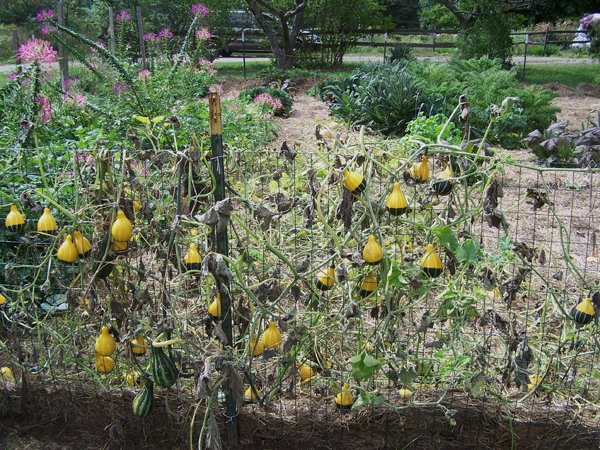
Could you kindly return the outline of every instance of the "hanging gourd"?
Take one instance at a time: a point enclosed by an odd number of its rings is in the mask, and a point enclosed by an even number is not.
[[[111,249],[115,252],[122,252],[120,253],[127,251],[127,250],[129,246],[128,242],[112,241],[111,245]]]
[[[350,387],[348,384],[344,384],[341,391],[335,398],[335,402],[337,407],[341,409],[350,409],[354,403],[354,399],[352,393],[348,391]]]
[[[396,182],[398,183],[394,183],[392,190],[388,197],[386,201],[386,207],[389,213],[394,216],[399,216],[405,213],[408,209],[408,204],[405,196],[400,187],[400,183]]]
[[[425,254],[422,258],[421,263],[421,268],[426,275],[433,278],[437,277],[443,272],[443,267],[441,259],[435,251],[433,244],[428,244],[426,250]]]
[[[363,250],[362,255],[365,263],[373,265],[378,263],[384,258],[383,249],[377,241],[374,235],[369,235],[368,241]]]
[[[208,308],[208,313],[210,317],[214,320],[219,320],[221,316],[221,295],[218,291],[215,297],[215,298],[211,303]]]
[[[367,297],[376,291],[378,285],[377,276],[373,273],[366,275],[359,286],[358,294],[362,297]]]
[[[270,349],[277,348],[282,342],[282,338],[281,333],[277,327],[276,323],[271,320],[267,328],[264,332],[262,338],[263,344],[265,349]]]
[[[335,278],[335,266],[332,262],[328,269],[320,270],[317,274],[315,282],[316,286],[319,290],[325,291],[329,290],[334,286]]]
[[[149,415],[154,405],[153,386],[153,381],[149,377],[145,379],[144,386],[140,391],[134,398],[133,403],[133,412],[135,416],[141,417],[145,417]]]
[[[401,399],[408,399],[412,396],[412,392],[410,389],[406,388],[401,388],[399,391],[399,395]]]
[[[25,219],[24,215],[19,212],[16,205],[12,204],[10,207],[10,211],[7,216],[5,222],[6,227],[11,231],[15,232],[22,231],[25,226]]]
[[[102,374],[107,374],[111,372],[114,368],[115,364],[113,359],[109,356],[103,356],[96,354],[95,357],[95,366],[98,372]]]
[[[582,326],[587,324],[592,321],[595,315],[595,308],[593,304],[589,298],[584,298],[581,302],[571,309],[570,314],[576,324]]]
[[[64,241],[59,248],[57,252],[57,256],[60,261],[71,264],[75,263],[77,261],[78,255],[77,249],[75,245],[72,241],[72,237],[69,233],[66,237]]]
[[[131,345],[132,353],[136,356],[142,356],[146,354],[148,345],[148,341],[142,336],[140,335],[131,341]]]
[[[296,363],[298,372],[301,382],[305,382],[311,378],[315,375],[315,371],[314,370],[310,365],[302,363],[298,361]]]
[[[0,294],[0,307],[1,307],[6,304],[6,298],[1,292]]]
[[[113,240],[119,242],[125,242],[129,241],[132,237],[133,231],[133,226],[130,220],[126,217],[124,212],[120,209],[117,213],[117,218],[113,224],[111,230]]]
[[[57,225],[56,221],[52,215],[50,208],[44,208],[44,212],[38,221],[37,226],[37,231],[45,233],[54,233],[57,229]]]
[[[453,188],[453,184],[450,180],[453,176],[451,165],[447,164],[445,168],[436,178],[432,185],[433,190],[439,195],[443,196],[450,194]]]
[[[2,380],[6,382],[14,381],[14,375],[12,369],[8,367],[4,366],[5,367],[0,368],[0,380]]]
[[[135,371],[126,372],[123,377],[127,385],[131,386],[129,387],[134,387],[139,384],[141,375],[139,371]]]
[[[102,325],[101,332],[95,343],[95,353],[100,356],[111,356],[115,352],[116,348],[116,341],[110,333],[108,327]]]
[[[251,387],[248,387],[245,392],[244,396],[244,400],[246,404],[248,404],[253,403],[257,401],[256,394],[255,396],[254,392]]]
[[[78,255],[83,258],[87,257],[90,253],[91,249],[91,243],[80,231],[76,230],[74,233],[75,240],[75,244],[77,251]]]
[[[187,270],[199,270],[201,265],[202,259],[195,243],[191,243],[187,252],[184,257],[184,265]]]
[[[262,341],[263,340],[257,340],[257,338],[256,334],[253,334],[251,339],[250,342],[250,352],[252,356],[259,356],[263,353],[264,349],[264,345]]]
[[[424,155],[419,163],[414,164],[409,171],[410,177],[414,180],[418,182],[426,182],[429,178],[429,174],[428,157]]]
[[[354,195],[358,195],[362,193],[366,187],[366,183],[363,176],[357,172],[350,171],[346,168],[343,172],[344,186]]]

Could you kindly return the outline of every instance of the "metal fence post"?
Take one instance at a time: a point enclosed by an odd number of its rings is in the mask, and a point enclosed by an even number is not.
[[[383,58],[384,62],[386,61],[387,45],[388,34],[386,31],[384,34],[384,51]]]
[[[67,50],[63,44],[59,42],[58,47],[59,62],[59,66],[61,77],[63,84],[69,79],[68,58]],[[61,26],[65,27],[65,22],[63,5],[63,1],[57,1],[57,14],[58,22]],[[59,35],[60,41],[64,42],[66,37],[63,31],[59,31]]]
[[[245,32],[246,31],[242,30],[242,37],[243,57],[243,71],[244,79],[246,79],[246,57]]]
[[[109,28],[109,32],[110,48],[112,53],[114,54],[116,49],[115,38],[114,16],[114,11],[112,7],[108,7]]]
[[[136,12],[137,26],[139,37],[140,50],[142,61],[142,65],[143,69],[147,69],[147,61],[146,57],[145,44],[143,34],[144,36],[141,10],[141,6],[136,6]]]
[[[13,53],[15,56],[15,63],[17,67],[16,70],[17,73],[20,73],[22,69],[21,68],[22,61],[21,60],[17,55],[17,51],[19,48],[20,42],[19,44],[18,30],[13,28],[12,33],[12,39]]]
[[[525,77],[526,67],[527,57],[527,53],[529,42],[529,34],[525,34],[525,43],[524,54],[523,69],[522,73],[523,81],[527,80],[526,79]]]
[[[215,190],[214,195],[215,203],[225,199],[225,182],[221,108],[220,99],[218,93],[212,91],[209,95],[209,110],[211,139],[212,161],[212,168],[215,179]],[[226,425],[228,436],[229,445],[235,448],[238,444],[238,417],[236,401],[234,397],[230,394],[226,394]],[[222,328],[225,334],[227,341],[227,345],[231,346],[233,341],[232,324],[232,315],[228,290],[229,286],[224,290],[220,290],[221,300]],[[217,253],[228,256],[228,232],[226,228],[216,233],[216,249]]]

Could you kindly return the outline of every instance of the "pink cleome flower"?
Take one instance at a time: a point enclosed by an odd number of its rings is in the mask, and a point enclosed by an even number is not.
[[[211,75],[215,75],[216,74],[216,70],[214,69],[213,64],[212,62],[204,58],[199,60],[199,64],[201,68]]]
[[[40,32],[42,35],[46,35],[54,32],[58,29],[52,25],[46,24],[42,24],[40,27]]]
[[[119,24],[123,22],[129,22],[133,19],[131,13],[127,10],[121,10],[116,16],[116,22]]]
[[[150,78],[152,74],[151,71],[150,71],[146,69],[142,69],[144,70],[140,70],[137,74],[138,79],[141,80],[145,80]]]
[[[51,63],[57,60],[57,53],[51,46],[50,42],[34,38],[31,38],[19,47],[16,52],[16,57],[26,62]]]
[[[52,118],[52,106],[50,102],[46,97],[42,95],[38,95],[35,100],[38,107],[38,119],[41,124],[45,124],[49,122]]]
[[[223,86],[220,84],[214,84],[209,87],[209,92],[216,93],[222,96],[224,92]]]
[[[158,34],[158,39],[160,39],[171,40],[173,37],[174,36],[172,32],[169,28],[164,28],[160,30]]]
[[[52,19],[54,16],[54,11],[51,9],[44,9],[37,12],[34,20],[39,23]]]
[[[280,99],[278,99],[267,93],[260,93],[253,99],[253,103],[267,105],[271,107],[276,110],[280,110],[283,109],[283,105]]]
[[[117,94],[119,95],[129,91],[130,87],[130,86],[123,82],[118,82],[113,85],[113,91]]]
[[[207,40],[211,39],[212,35],[212,34],[208,29],[203,27],[196,30],[195,35],[195,37],[199,40]]]
[[[8,77],[9,81],[13,81],[21,74],[18,72],[11,72]]]
[[[147,41],[154,42],[158,39],[158,38],[157,34],[153,32],[148,32],[144,34],[143,37],[144,42],[149,42]]]
[[[205,4],[201,3],[196,3],[191,6],[191,14],[195,16],[199,14],[203,17],[206,17],[209,13],[209,9]]]

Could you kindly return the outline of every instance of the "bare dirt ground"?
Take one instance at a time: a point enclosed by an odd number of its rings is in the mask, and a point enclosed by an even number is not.
[[[592,123],[598,123],[600,108],[600,85],[581,84],[577,88],[573,88],[557,83],[552,83],[544,86],[560,95],[552,102],[557,106],[561,108],[561,112],[557,114],[559,120],[569,120],[570,124],[570,129],[574,131],[579,130],[583,127],[588,127]]]

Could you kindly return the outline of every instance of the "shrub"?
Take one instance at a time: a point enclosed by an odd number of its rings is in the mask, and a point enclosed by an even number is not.
[[[511,24],[504,14],[486,14],[478,18],[470,29],[461,32],[457,43],[462,58],[467,59],[478,58],[484,56],[491,58],[498,58],[506,65],[512,53],[513,42],[511,36]]]
[[[282,89],[273,87],[266,87],[262,86],[245,90],[240,93],[240,99],[252,102],[261,94],[267,94],[280,101],[281,106],[277,105],[274,111],[276,115],[288,115],[291,111],[293,101],[290,95]]]
[[[448,119],[448,117],[442,114],[437,114],[427,117],[421,111],[416,118],[408,123],[406,129],[406,133],[410,135],[423,137],[431,141],[436,141]],[[459,144],[461,141],[461,135],[460,131],[453,122],[450,122],[440,139],[455,144]]]
[[[378,64],[364,65],[348,75],[324,81],[316,86],[315,90],[323,99],[331,101],[331,114],[357,124],[364,124],[388,134],[400,134],[404,132],[407,123],[416,118],[421,111],[427,114],[441,113],[448,115],[453,111],[461,95],[467,95],[472,108],[468,124],[470,138],[482,137],[490,121],[492,105],[500,105],[506,97],[517,97],[510,111],[498,119],[491,130],[490,139],[509,148],[518,146],[522,137],[534,129],[544,129],[556,118],[555,114],[559,109],[550,103],[556,94],[543,88],[522,86],[517,78],[516,69],[502,70],[500,62],[484,58],[468,61],[460,60],[444,63],[407,62],[387,65]]]

